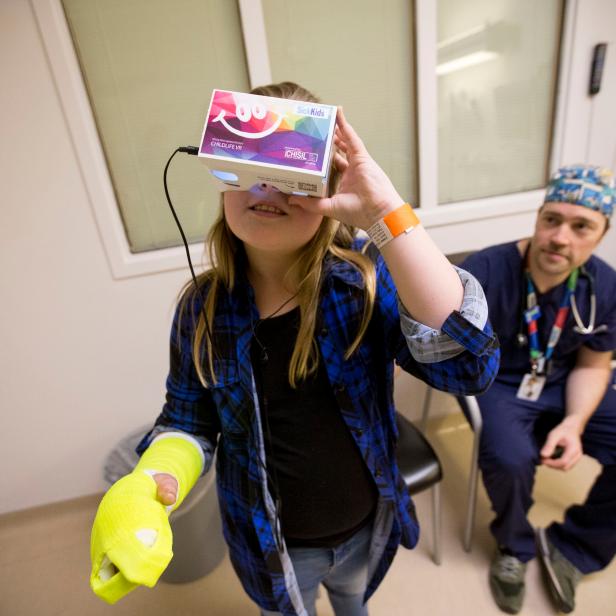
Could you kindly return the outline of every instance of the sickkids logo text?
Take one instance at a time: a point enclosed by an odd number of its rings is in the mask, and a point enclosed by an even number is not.
[[[300,115],[322,118],[326,118],[328,115],[325,109],[311,105],[297,105],[296,112]]]

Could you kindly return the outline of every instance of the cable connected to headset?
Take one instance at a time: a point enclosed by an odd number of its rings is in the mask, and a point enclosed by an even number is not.
[[[205,309],[205,299],[202,292],[202,288],[198,284],[191,257],[187,239],[170,197],[167,181],[167,175],[170,164],[175,155],[179,152],[189,154],[194,156],[198,155],[199,149],[197,146],[181,146],[176,149],[169,158],[165,166],[163,174],[163,180],[165,195],[170,209],[181,236],[184,246],[189,267],[196,292],[201,297],[201,311],[204,321],[206,332],[211,348],[215,355],[216,351],[213,341],[212,333],[209,321]]]

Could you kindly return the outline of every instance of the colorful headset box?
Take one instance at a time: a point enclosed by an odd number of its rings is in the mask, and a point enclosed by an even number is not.
[[[328,195],[333,149],[333,138],[336,116],[336,106],[268,97],[214,89],[207,116],[199,150],[199,156],[217,181],[221,191],[234,190],[249,190],[253,185],[265,183],[274,186],[283,192],[322,197]]]

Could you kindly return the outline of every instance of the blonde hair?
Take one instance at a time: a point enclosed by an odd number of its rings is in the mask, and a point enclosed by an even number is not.
[[[351,248],[355,233],[353,228],[334,219],[325,217],[315,235],[301,250],[299,256],[286,274],[291,280],[298,280],[297,297],[300,310],[300,326],[289,366],[289,383],[294,388],[304,379],[315,372],[318,366],[319,357],[315,334],[318,304],[323,277],[323,265],[327,256],[351,264],[360,272],[364,282],[363,292],[364,302],[362,318],[357,334],[345,353],[345,359],[349,358],[358,347],[368,327],[373,311],[376,289],[376,275],[374,265],[367,256]],[[236,269],[238,262],[245,261],[246,257],[242,242],[233,234],[226,221],[222,207],[221,212],[208,234],[206,242],[211,268],[197,277],[198,293],[190,289],[193,282],[188,282],[181,293],[180,306],[180,321],[191,307],[193,322],[197,316],[192,345],[192,352],[195,368],[201,382],[206,388],[208,379],[203,368],[203,351],[207,356],[208,371],[211,382],[215,384],[214,360],[216,353],[201,310],[195,314],[195,300],[205,293],[204,308],[208,323],[213,324],[217,303],[221,293],[231,293],[237,280]],[[320,102],[315,96],[291,81],[254,88],[250,93],[261,95],[312,102]],[[337,177],[331,177],[334,191],[337,186]]]

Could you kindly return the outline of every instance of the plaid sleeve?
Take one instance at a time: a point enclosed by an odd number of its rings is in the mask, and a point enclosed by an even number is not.
[[[445,360],[428,364],[416,363],[411,371],[416,376],[434,388],[457,395],[475,395],[483,393],[491,384],[498,372],[500,356],[498,341],[491,328],[489,320],[482,331],[471,326],[475,331],[469,330],[468,321],[454,313],[446,323],[451,324],[453,329],[463,321],[465,324],[462,329],[466,338],[465,343],[470,347],[455,357]]]
[[[406,371],[437,389],[459,395],[479,394],[486,390],[494,379],[498,371],[500,355],[498,342],[487,316],[487,306],[481,287],[474,277],[463,270],[457,270],[466,290],[461,312],[453,312],[444,323],[441,331],[431,330],[443,340],[450,339],[456,346],[456,352],[452,357],[430,362],[418,361],[411,352],[407,331],[403,332],[403,319],[400,314],[397,292],[382,257],[378,257],[375,261],[377,267],[378,297],[377,325],[379,334],[385,342],[387,350],[393,354],[391,358]]]
[[[455,310],[448,318],[441,329],[465,350],[453,357],[444,360],[427,363],[415,362],[404,368],[434,388],[457,395],[475,395],[483,393],[491,384],[497,374],[499,368],[500,354],[498,340],[487,320],[482,330],[473,325],[463,316]]]
[[[175,314],[171,330],[170,349],[170,368],[166,383],[166,402],[152,429],[142,440],[135,450],[141,455],[149,445],[155,436],[163,432],[172,431],[184,432],[194,437],[202,447],[205,457],[205,472],[210,467],[220,427],[220,421],[210,391],[203,386],[199,379],[194,366],[192,354],[192,335],[194,320],[189,312],[180,318],[179,307]]]
[[[483,333],[488,317],[488,309],[486,299],[482,288],[478,281],[467,271],[455,267],[464,288],[464,295],[462,305],[459,312],[453,313],[447,320],[440,331],[433,329],[414,320],[400,301],[398,302],[402,329],[413,358],[420,363],[430,363],[444,361],[462,353],[465,349],[473,351],[481,346],[490,344],[490,337]]]

